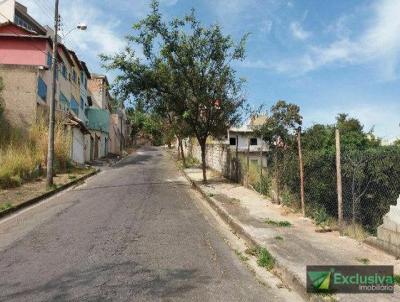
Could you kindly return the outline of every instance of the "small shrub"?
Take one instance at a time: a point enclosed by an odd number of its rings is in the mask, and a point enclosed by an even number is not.
[[[258,257],[257,264],[262,267],[267,268],[265,269],[270,270],[274,267],[275,261],[274,259],[267,249],[263,248],[260,248],[258,252]]]
[[[324,226],[327,224],[329,217],[324,207],[317,207],[312,213],[312,217],[314,220],[317,226]]]
[[[283,237],[281,236],[276,236],[275,239],[281,241],[283,240]]]
[[[262,175],[254,185],[255,190],[261,194],[266,195],[264,196],[269,196],[271,192],[272,181],[271,178],[266,175]]]

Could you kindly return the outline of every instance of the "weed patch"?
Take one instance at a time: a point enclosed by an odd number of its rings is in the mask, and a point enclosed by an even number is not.
[[[369,264],[370,260],[367,258],[356,258],[357,261],[365,265]]]
[[[257,264],[262,267],[267,268],[265,269],[270,270],[274,267],[275,261],[274,259],[267,249],[263,248],[261,248],[258,253],[258,257]]]
[[[2,205],[0,205],[0,212],[2,212],[9,209],[13,207],[11,203],[6,203]]]
[[[264,267],[268,270],[274,269],[273,268],[275,264],[275,260],[266,248],[249,248],[245,250],[246,254],[257,257],[257,263],[260,267]]]
[[[290,227],[293,225],[288,221],[278,221],[272,220],[268,218],[264,222],[269,225],[279,227]]]

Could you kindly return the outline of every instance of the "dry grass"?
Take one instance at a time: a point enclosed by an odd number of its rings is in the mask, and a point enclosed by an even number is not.
[[[0,188],[14,187],[19,186],[26,180],[37,178],[40,174],[42,170],[46,165],[48,129],[44,121],[40,121],[32,126],[28,133],[23,134],[18,130],[10,127],[6,130],[9,132],[1,136],[8,138],[3,140],[0,149]],[[55,164],[56,171],[64,171],[67,167],[69,163],[71,140],[67,132],[62,121],[57,121],[55,129]]]
[[[17,188],[11,188],[0,190],[0,212],[8,208],[16,206],[29,200],[36,197],[40,196],[49,191],[46,185],[46,181],[45,177],[39,177],[34,181],[26,182],[21,186]],[[61,173],[57,174],[54,178],[54,188],[64,185],[77,179],[94,171],[94,169],[90,168],[71,168],[68,173]]]
[[[343,229],[343,233],[344,235],[357,240],[359,241],[363,241],[370,236],[361,225],[357,224],[348,224],[350,225],[346,225]]]

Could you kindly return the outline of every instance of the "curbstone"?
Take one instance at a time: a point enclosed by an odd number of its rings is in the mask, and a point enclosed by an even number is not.
[[[245,230],[241,224],[224,209],[217,204],[213,197],[210,197],[195,181],[191,179],[183,169],[181,169],[185,177],[189,182],[193,188],[197,190],[205,199],[209,204],[228,225],[232,228],[234,232],[240,235],[251,247],[262,248],[263,246],[260,242],[255,239]],[[277,261],[275,256],[275,266],[272,272],[279,278],[287,284],[294,290],[303,298],[310,301],[315,301],[315,296],[313,300],[312,294],[307,293],[306,287],[296,275],[291,272]]]
[[[96,169],[96,170],[88,174],[76,179],[57,188],[51,191],[45,193],[41,195],[26,201],[14,207],[12,207],[4,211],[0,212],[0,219],[26,208],[30,206],[38,203],[61,192],[79,183],[80,182],[85,180],[95,175],[99,172],[100,172],[100,169]]]

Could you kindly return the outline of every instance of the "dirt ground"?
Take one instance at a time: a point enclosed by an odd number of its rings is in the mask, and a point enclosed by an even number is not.
[[[6,189],[0,189],[0,212],[8,208],[13,207],[33,198],[37,197],[49,191],[46,187],[46,177],[41,177],[37,179],[26,183],[21,186],[16,188]],[[57,174],[54,179],[55,188],[63,185],[73,181],[81,177],[94,171],[93,167],[86,169],[75,169],[69,173]]]

